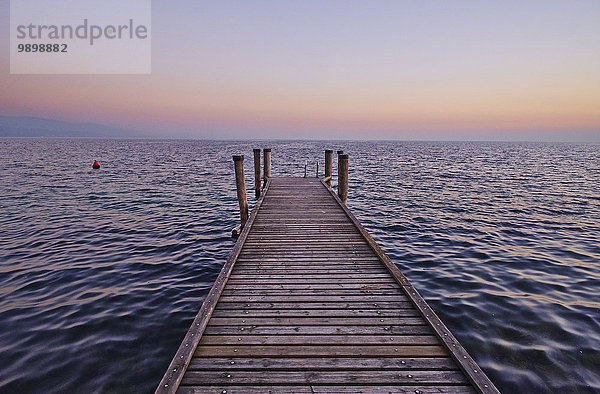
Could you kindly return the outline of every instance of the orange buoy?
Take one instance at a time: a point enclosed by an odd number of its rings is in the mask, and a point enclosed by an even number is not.
[[[92,167],[94,169],[100,169],[100,164],[95,160]]]

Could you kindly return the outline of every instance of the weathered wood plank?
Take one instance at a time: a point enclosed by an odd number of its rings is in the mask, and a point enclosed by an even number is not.
[[[230,310],[271,309],[280,310],[293,309],[291,310],[300,309],[368,309],[372,308],[393,309],[414,309],[413,304],[407,301],[373,303],[371,302],[306,302],[302,303],[293,301],[291,302],[272,302],[268,303],[262,302],[228,302],[226,299],[222,298],[217,305],[216,310]]]
[[[374,384],[391,385],[396,384],[400,385],[405,384],[411,385],[418,384],[467,384],[467,379],[461,371],[429,371],[415,370],[402,373],[387,370],[379,371],[359,371],[355,370],[343,371],[281,371],[273,372],[268,371],[188,371],[182,382],[183,385],[206,384],[210,385],[222,383],[224,379],[234,385],[239,384],[310,384],[314,385],[325,384]]]
[[[261,259],[272,259],[276,261],[301,261],[318,263],[330,261],[336,261],[340,263],[354,263],[367,262],[376,265],[381,265],[381,263],[377,258],[377,257],[371,254],[367,255],[358,255],[348,254],[344,256],[330,253],[330,254],[323,253],[322,255],[314,255],[308,256],[297,254],[299,255],[289,255],[285,253],[274,256],[262,256],[255,257],[249,256],[247,257],[239,256],[240,262],[251,261],[264,261]]]
[[[315,243],[303,241],[303,242],[290,243],[286,244],[266,244],[250,246],[244,249],[244,254],[255,253],[275,252],[296,253],[306,252],[317,253],[336,256],[340,253],[352,253],[363,252],[372,255],[372,251],[368,250],[366,247],[354,245],[350,243],[344,244],[339,244],[333,241],[328,244],[326,243]]]
[[[367,301],[377,299],[381,297],[391,297],[395,296],[394,292],[387,288],[385,289],[377,289],[371,286],[363,288],[327,289],[326,295],[324,295],[324,289],[269,289],[263,290],[247,288],[249,289],[227,289],[223,291],[222,295],[231,296],[239,295],[254,296],[290,296],[299,297],[317,295],[321,295],[325,299],[330,296],[349,296],[354,295],[363,297],[362,299]]]
[[[383,334],[379,335],[271,335],[204,335],[199,345],[304,345],[370,345],[379,344],[402,345],[439,345],[441,341],[434,335],[386,335]]]
[[[294,239],[290,239],[290,234],[283,234],[279,236],[272,235],[268,237],[263,237],[254,240],[250,243],[248,245],[255,248],[288,246],[292,247],[301,244],[315,248],[322,247],[327,249],[333,246],[352,247],[356,247],[360,240],[355,236],[347,234],[334,237],[326,237],[322,235],[307,236],[300,234],[294,234]]]
[[[330,274],[325,272],[321,273],[315,273],[307,271],[303,275],[301,270],[288,274],[279,274],[270,270],[264,270],[266,273],[257,272],[253,273],[243,273],[235,272],[230,279],[240,284],[243,283],[322,283],[390,283],[388,278],[382,275],[386,274],[372,273],[354,272],[350,270],[346,276],[338,274]]]
[[[261,278],[260,276],[256,276],[253,278],[245,278],[231,277],[227,284],[242,286],[240,285],[254,286],[257,288],[263,288],[263,285],[273,286],[302,285],[327,285],[334,284],[341,285],[345,284],[361,286],[380,285],[382,286],[392,284],[397,285],[397,283],[387,278],[382,278],[378,277],[372,278],[368,276],[349,278],[340,278],[323,275],[319,277],[306,277],[302,278],[298,277],[294,278]],[[400,287],[394,286],[397,290]]]
[[[248,258],[248,256],[259,256],[272,255],[279,256],[283,254],[287,257],[317,257],[321,256],[328,257],[334,257],[340,259],[347,257],[371,257],[375,256],[369,249],[348,245],[328,245],[324,244],[320,245],[316,244],[297,244],[288,246],[282,245],[269,245],[246,248],[241,255],[242,258]]]
[[[216,309],[213,313],[213,317],[218,317],[229,318],[238,317],[242,318],[249,317],[345,317],[420,317],[420,313],[413,308],[408,309],[324,309],[320,310],[316,309],[309,309],[305,310],[299,309],[283,309],[279,310],[273,309],[265,309],[261,310],[255,309],[238,310]]]
[[[261,244],[265,242],[272,243],[281,242],[281,244],[290,244],[299,241],[314,242],[320,244],[330,242],[343,242],[344,244],[348,244],[362,242],[362,239],[360,233],[346,233],[342,235],[338,233],[334,234],[325,234],[321,233],[315,234],[306,233],[300,234],[296,237],[293,240],[283,234],[279,235],[275,232],[263,235],[254,234],[247,239],[248,244]]]
[[[344,288],[332,288],[308,289],[298,288],[260,289],[250,287],[239,289],[228,289],[223,292],[223,295],[232,296],[238,295],[255,296],[310,296],[328,293],[322,297],[332,296],[361,295],[368,301],[375,299],[379,297],[392,296],[394,295],[393,289],[386,288],[382,289],[370,285],[366,287]],[[372,296],[374,298],[367,298]]]
[[[246,385],[238,386],[225,384],[227,385],[213,386],[199,386],[183,385],[178,388],[177,393],[180,394],[204,394],[209,393],[238,394],[242,394],[289,393],[307,394],[312,393],[311,386],[301,386],[279,385],[275,386],[265,385]]]
[[[181,386],[176,393],[185,394],[216,393],[237,394],[274,393],[312,393],[310,394],[321,393],[327,394],[336,393],[351,393],[355,394],[374,393],[419,393],[430,394],[434,393],[447,394],[472,394],[476,392],[471,386],[417,385],[401,385],[388,386],[378,384],[370,386],[360,385],[346,385],[342,386],[328,385],[310,385],[301,386],[279,385],[275,386],[271,385],[261,385],[263,386],[249,385],[237,386],[233,385],[211,386]]]
[[[347,277],[339,270],[331,270],[309,269],[304,270],[300,268],[296,269],[287,269],[283,267],[264,268],[266,267],[252,269],[248,267],[236,269],[235,268],[232,275],[253,277],[263,275],[267,278],[274,278],[278,277],[283,278],[293,278],[297,276],[314,277],[325,275],[332,277]],[[352,267],[344,271],[351,278],[360,275],[386,275],[382,270],[374,268],[368,269],[364,269]]]
[[[220,300],[224,302],[312,302],[324,301],[329,302],[354,302],[359,301],[384,302],[405,301],[409,299],[406,296],[398,294],[399,295],[375,295],[371,294],[363,295],[353,292],[347,293],[351,295],[341,294],[333,294],[321,295],[318,293],[305,295],[299,294],[290,294],[290,292],[280,293],[272,295],[261,293],[249,295],[250,294],[242,295],[229,293],[228,295],[224,290]]]
[[[286,266],[282,264],[272,265],[260,264],[258,265],[247,265],[238,267],[234,272],[236,274],[243,274],[254,275],[258,274],[271,275],[300,275],[304,273],[308,275],[318,275],[330,273],[333,275],[340,275],[339,271],[343,270],[349,274],[378,274],[382,273],[381,267],[375,266],[353,265],[328,265],[322,266],[312,265],[299,266]]]
[[[318,264],[330,262],[335,262],[339,264],[345,263],[346,264],[358,264],[362,263],[369,264],[376,266],[381,266],[381,262],[374,256],[351,256],[346,258],[342,258],[338,256],[325,255],[323,256],[290,256],[284,254],[272,257],[254,258],[245,258],[239,257],[238,261],[242,264],[246,262],[262,262],[271,260],[277,262],[300,262]]]
[[[300,250],[296,251],[288,251],[284,249],[278,251],[274,250],[271,251],[265,250],[254,252],[244,252],[240,257],[245,260],[248,259],[257,259],[261,260],[267,258],[281,259],[282,262],[286,260],[281,258],[281,254],[285,254],[287,258],[292,259],[300,257],[303,258],[316,259],[321,258],[334,259],[338,261],[343,260],[350,260],[354,257],[362,257],[364,258],[369,257],[373,258],[373,253],[366,251],[359,252],[347,251],[336,251],[334,257],[332,257],[332,253],[328,253],[323,251],[312,251],[308,250],[304,252]]]
[[[348,268],[346,269],[359,268],[369,269],[372,268],[382,268],[381,264],[371,258],[366,259],[354,258],[344,260],[336,258],[286,258],[268,257],[258,258],[257,257],[245,259],[239,263],[239,268],[267,268],[271,267],[276,268],[282,268],[297,269],[303,266],[307,269],[330,269],[335,268],[339,269]]]
[[[281,226],[262,231],[255,234],[256,236],[267,237],[275,236],[276,237],[283,237],[292,234],[302,237],[305,236],[329,236],[333,233],[335,233],[337,237],[352,236],[356,235],[355,229],[332,225],[315,227],[297,226],[285,225],[287,226]]]
[[[344,345],[280,345],[274,346],[254,345],[220,345],[218,346],[208,345],[197,347],[195,354],[196,357],[314,357],[322,356],[331,357],[448,357],[448,352],[443,346],[431,345]]]
[[[334,325],[338,326],[351,325],[368,325],[373,326],[380,325],[422,325],[426,323],[421,317],[417,318],[411,317],[383,317],[379,318],[375,317],[328,317],[318,318],[310,317],[274,318],[267,318],[249,317],[241,320],[241,324],[256,325],[284,325],[288,326],[303,325]],[[233,318],[215,318],[210,319],[209,325],[225,325],[229,326],[239,324],[241,319]]]
[[[344,326],[311,325],[301,326],[274,326],[244,325],[218,326],[208,326],[205,330],[205,335],[241,335],[245,334],[266,335],[380,335],[428,335],[433,334],[433,330],[427,325],[401,326],[393,325],[375,326],[371,325],[363,326],[350,325]]]
[[[312,269],[305,269],[299,268],[295,269],[277,266],[268,268],[258,268],[250,269],[249,267],[235,268],[231,277],[241,278],[246,277],[256,277],[290,279],[297,277],[319,277],[325,275],[330,277],[351,278],[365,276],[384,277],[388,274],[382,269],[376,268],[363,269],[365,268],[349,268],[345,270],[337,269],[321,269],[318,267],[312,267]]]
[[[231,283],[226,287],[230,290],[280,290],[326,290],[330,289],[335,290],[347,289],[368,290],[379,290],[384,289],[397,290],[401,287],[396,283],[337,283],[339,284],[321,283],[295,284],[281,283],[283,284],[241,284]]]
[[[280,258],[275,256],[253,256],[244,259],[237,268],[242,269],[252,269],[261,268],[265,269],[276,268],[295,270],[302,269],[311,270],[329,270],[333,269],[342,270],[358,269],[379,270],[384,268],[381,264],[370,258],[366,259],[360,258],[349,258],[345,259],[339,258],[323,257],[323,256],[311,258],[301,257],[303,258],[293,257]]]
[[[450,386],[438,385],[432,386],[426,385],[416,386],[412,385],[402,386],[397,385],[393,386],[388,386],[380,385],[375,387],[363,386],[311,386],[312,392],[316,394],[321,393],[388,393],[436,393],[459,394],[470,394],[476,392],[471,386]]]
[[[301,267],[265,266],[259,267],[240,267],[234,270],[231,279],[235,279],[239,280],[244,279],[291,279],[308,278],[325,279],[328,277],[343,279],[353,279],[355,278],[366,279],[370,278],[375,279],[390,279],[389,275],[384,271],[378,267],[366,268],[351,266],[344,270],[341,270],[342,267],[333,267],[329,270],[318,267],[311,267],[314,269],[302,269]],[[285,271],[275,271],[283,269]]]
[[[190,370],[222,370],[226,369],[237,370],[241,369],[250,370],[317,370],[408,370],[412,369],[431,370],[458,370],[458,366],[451,357],[421,358],[337,358],[332,357],[304,358],[300,360],[296,358],[243,358],[239,357],[231,358],[200,358],[194,357],[189,366]]]

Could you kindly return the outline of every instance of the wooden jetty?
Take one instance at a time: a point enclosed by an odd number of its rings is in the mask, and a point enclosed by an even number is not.
[[[410,283],[390,260],[330,187],[331,163],[326,163],[326,178],[266,178],[262,194],[244,225],[236,244],[157,389],[156,393],[236,393],[240,392],[305,393],[403,392],[418,393],[499,393],[496,388]],[[325,160],[331,160],[331,150]]]

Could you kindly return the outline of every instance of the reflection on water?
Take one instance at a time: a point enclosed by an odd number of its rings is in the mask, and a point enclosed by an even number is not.
[[[153,391],[234,243],[229,236],[237,217],[231,154],[246,154],[246,183],[253,184],[251,159],[253,147],[273,147],[273,175],[303,175],[306,161],[311,175],[325,148],[343,149],[350,154],[349,207],[422,294],[501,390],[508,392],[600,392],[600,236],[600,146],[554,144],[458,143],[364,143],[280,142],[257,143],[171,141],[0,139],[0,338],[0,392]],[[94,158],[103,165],[100,171],[90,169]]]

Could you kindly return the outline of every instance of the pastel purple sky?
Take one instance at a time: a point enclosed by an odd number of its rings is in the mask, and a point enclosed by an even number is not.
[[[600,1],[409,1],[393,0],[363,1],[342,0],[268,1],[152,1],[152,75],[9,75],[9,1],[0,0],[1,61],[0,66],[0,115],[32,116],[79,122],[94,122],[146,131],[157,136],[208,138],[422,139],[538,139],[576,136],[600,140]]]

